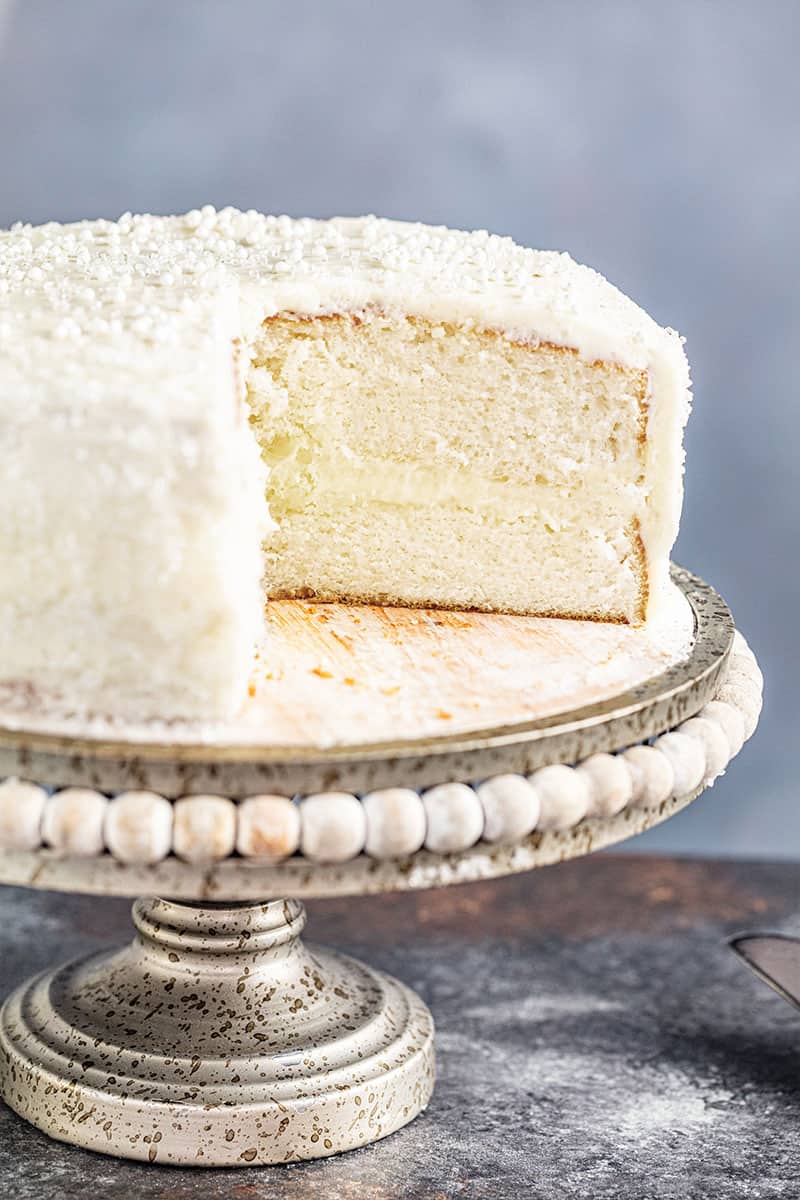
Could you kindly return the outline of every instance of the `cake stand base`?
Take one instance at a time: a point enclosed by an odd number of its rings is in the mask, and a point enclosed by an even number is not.
[[[140,898],[132,907],[137,934],[132,944],[116,952],[93,955],[48,972],[17,989],[0,1013],[0,1095],[17,1113],[56,1139],[111,1155],[154,1162],[203,1166],[242,1166],[314,1159],[370,1143],[402,1127],[427,1106],[434,1083],[433,1021],[422,1001],[401,983],[350,958],[301,943],[306,911],[296,900],[212,906]]]

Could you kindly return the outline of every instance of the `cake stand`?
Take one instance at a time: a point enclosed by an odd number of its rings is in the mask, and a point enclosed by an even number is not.
[[[0,882],[105,895],[146,895],[132,907],[136,936],[130,945],[51,969],[20,987],[5,1003],[0,1020],[0,1094],[16,1112],[55,1138],[111,1155],[162,1163],[227,1166],[308,1160],[366,1144],[397,1130],[427,1106],[434,1084],[433,1022],[427,1007],[406,986],[369,966],[303,941],[304,898],[436,886],[526,870],[588,853],[661,822],[687,804],[721,771],[756,724],[761,676],[722,599],[704,582],[676,567],[672,573],[691,627],[686,638],[576,622],[292,604],[272,606],[270,651],[252,685],[253,703],[236,728],[118,727],[8,703],[0,718]]]

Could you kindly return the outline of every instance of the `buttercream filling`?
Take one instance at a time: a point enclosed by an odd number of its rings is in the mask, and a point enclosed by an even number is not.
[[[442,467],[384,459],[335,456],[320,452],[300,464],[294,454],[272,464],[268,492],[271,512],[278,518],[314,507],[325,510],[356,504],[367,504],[421,507],[452,507],[485,513],[496,520],[513,521],[522,518],[535,518],[547,531],[555,533],[596,521],[599,526],[627,527],[641,510],[644,502],[643,488],[635,482],[616,486],[607,506],[603,503],[597,471],[589,470],[576,477],[571,485],[552,485],[540,474],[527,483],[487,477],[474,470]]]

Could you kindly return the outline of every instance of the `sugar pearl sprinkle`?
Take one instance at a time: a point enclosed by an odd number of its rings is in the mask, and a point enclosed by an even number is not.
[[[363,854],[378,861],[404,859],[423,850],[435,855],[463,854],[479,843],[513,845],[534,834],[566,833],[585,820],[604,821],[626,809],[656,809],[669,800],[688,796],[719,777],[756,727],[761,707],[762,676],[751,650],[737,631],[728,672],[714,699],[675,729],[614,754],[594,754],[574,766],[557,763],[526,776],[505,773],[475,784],[445,783],[421,792],[399,787],[373,791],[360,798],[347,792],[325,792],[294,799],[279,795],[252,796],[236,801],[223,796],[191,795],[172,802],[153,792],[127,792],[111,798],[90,789],[70,788],[53,791],[14,777],[0,781],[0,853],[29,853],[42,851],[62,857],[83,858],[107,853],[122,863],[147,866],[173,855],[190,864],[213,864],[237,855],[244,860],[278,863],[298,854],[316,864],[342,865]]]

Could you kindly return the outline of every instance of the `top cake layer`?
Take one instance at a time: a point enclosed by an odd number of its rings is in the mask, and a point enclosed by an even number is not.
[[[662,327],[596,272],[573,261],[567,254],[522,248],[508,238],[366,217],[303,221],[208,207],[177,217],[131,216],[66,225],[16,226],[0,235],[0,393],[3,417],[9,416],[18,387],[27,393],[17,406],[29,416],[58,407],[59,397],[68,389],[70,407],[108,402],[107,384],[115,376],[125,381],[126,397],[142,407],[185,409],[215,362],[216,331],[236,329],[247,338],[268,315],[287,310],[310,315],[351,310],[371,304],[424,317],[492,328],[525,340],[534,338],[573,348],[586,360],[605,359],[649,370],[654,391],[668,389],[684,401],[689,375],[678,335]],[[159,397],[145,394],[142,382],[159,378]]]

